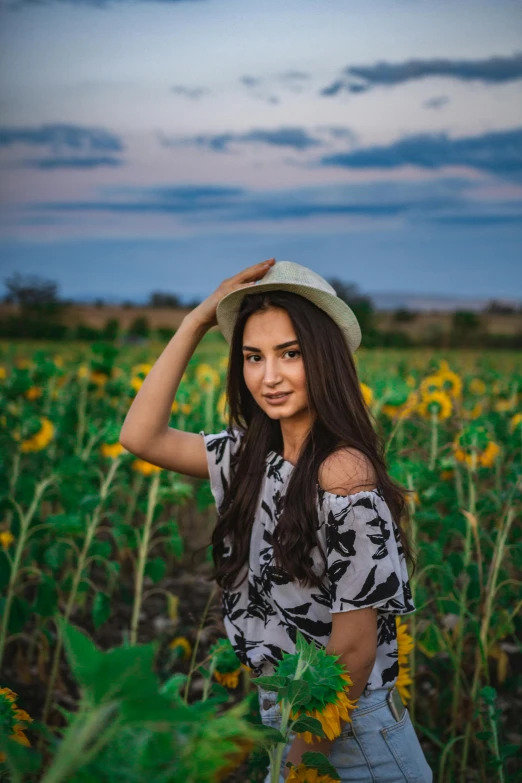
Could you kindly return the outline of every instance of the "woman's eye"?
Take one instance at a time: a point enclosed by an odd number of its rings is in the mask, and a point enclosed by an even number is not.
[[[292,349],[287,351],[282,355],[290,354],[294,354],[301,355],[300,351],[296,349]],[[248,361],[253,358],[259,358],[259,355],[250,355],[246,357],[247,362]],[[255,362],[253,363],[257,363],[259,362]]]

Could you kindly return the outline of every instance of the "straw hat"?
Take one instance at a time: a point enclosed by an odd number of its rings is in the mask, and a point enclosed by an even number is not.
[[[356,351],[361,342],[361,330],[356,317],[350,307],[338,297],[333,287],[326,282],[321,276],[304,266],[288,261],[275,262],[255,285],[239,289],[224,296],[217,305],[216,314],[218,325],[228,343],[231,343],[234,326],[238,316],[241,301],[251,293],[260,293],[264,291],[277,290],[292,291],[311,301],[329,315],[339,326],[352,353]]]

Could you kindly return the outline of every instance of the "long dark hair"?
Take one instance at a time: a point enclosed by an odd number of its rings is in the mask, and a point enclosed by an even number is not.
[[[270,419],[255,401],[246,385],[243,374],[243,332],[247,320],[252,314],[274,308],[286,310],[295,330],[305,368],[307,393],[312,425],[290,477],[273,537],[275,563],[294,579],[308,586],[316,586],[324,579],[313,570],[312,550],[319,545],[316,532],[317,512],[318,469],[323,461],[340,447],[354,447],[367,455],[375,469],[378,486],[389,507],[398,528],[404,553],[415,569],[416,561],[411,550],[402,522],[409,523],[409,513],[405,497],[408,490],[393,482],[387,473],[383,442],[372,423],[373,416],[364,402],[353,357],[337,324],[321,309],[307,299],[292,292],[280,290],[248,294],[242,301],[231,341],[227,383],[227,394],[229,410],[228,427],[241,429],[244,433],[239,449],[231,463],[231,478],[218,513],[218,521],[212,535],[214,570],[212,576],[220,587],[231,590],[242,569],[246,578],[252,527],[269,451],[283,454],[283,442],[279,421]],[[226,555],[227,539],[232,548]],[[326,564],[325,553],[319,549]]]

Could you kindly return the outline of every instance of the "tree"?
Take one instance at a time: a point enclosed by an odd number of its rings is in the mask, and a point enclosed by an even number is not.
[[[143,316],[137,316],[133,321],[130,326],[128,330],[128,335],[136,337],[143,337],[145,338],[149,336],[149,323],[147,318]]]
[[[7,291],[4,301],[18,304],[22,313],[54,315],[63,309],[65,303],[58,298],[58,284],[54,281],[35,275],[23,275],[16,273],[3,281]]]
[[[150,294],[148,306],[155,308],[177,308],[182,307],[182,305],[178,294],[155,291]]]
[[[334,289],[338,297],[348,304],[354,313],[359,323],[363,335],[368,334],[374,331],[373,317],[374,313],[373,303],[370,297],[360,294],[356,285],[352,283],[346,283],[337,278],[330,278],[326,280]]]

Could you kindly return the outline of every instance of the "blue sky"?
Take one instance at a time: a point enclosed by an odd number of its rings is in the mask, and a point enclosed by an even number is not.
[[[56,278],[63,294],[77,298],[99,296],[144,299],[153,288],[174,291],[187,299],[207,295],[224,278],[267,257],[304,263],[326,277],[340,277],[367,292],[409,292],[429,295],[522,298],[522,16],[518,2],[469,0],[417,3],[410,0],[305,0],[267,1],[258,7],[236,0],[117,0],[102,2],[8,0],[0,14],[0,280],[16,270]]]

